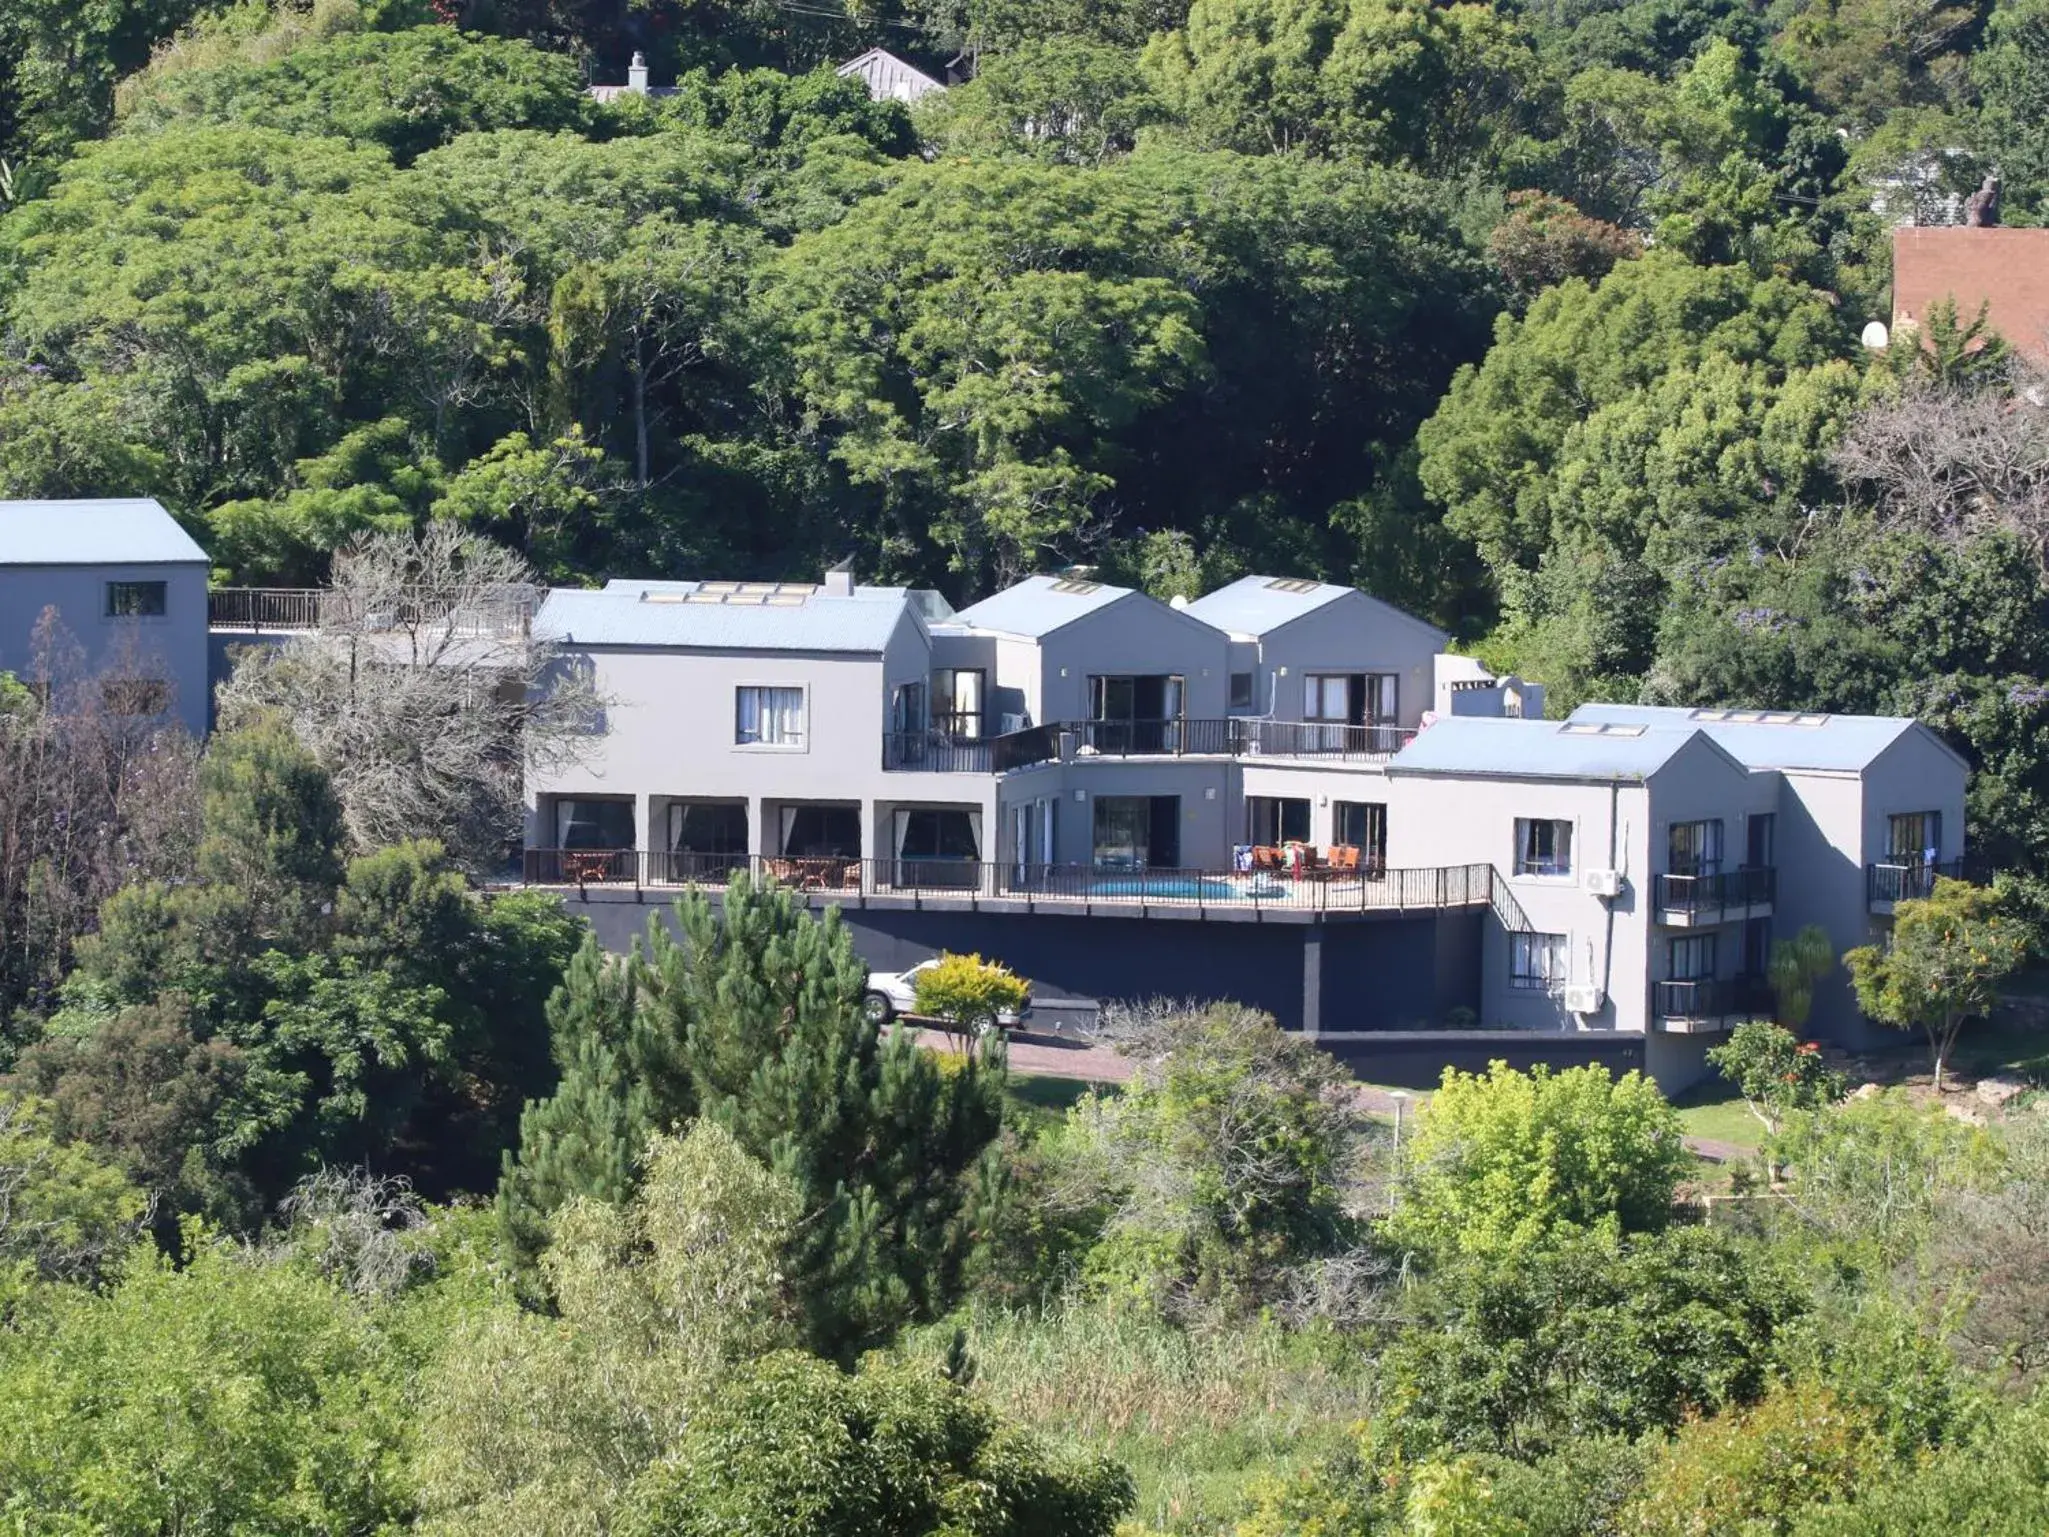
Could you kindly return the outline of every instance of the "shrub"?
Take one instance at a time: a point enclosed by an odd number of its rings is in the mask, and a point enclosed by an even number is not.
[[[1400,1203],[1386,1226],[1390,1236],[1406,1247],[1427,1253],[1502,1253],[1530,1249],[1566,1229],[1655,1230],[1667,1223],[1676,1183],[1689,1165],[1677,1116],[1650,1080],[1633,1071],[1616,1081],[1604,1067],[1588,1066],[1557,1072],[1541,1065],[1524,1074],[1496,1060],[1484,1076],[1448,1069],[1406,1149]]]
[[[957,1033],[980,1034],[994,1027],[1001,1016],[1020,1013],[1029,1001],[1028,985],[1000,963],[985,961],[977,954],[946,953],[935,964],[916,973],[915,994],[917,1013],[941,1020]]]

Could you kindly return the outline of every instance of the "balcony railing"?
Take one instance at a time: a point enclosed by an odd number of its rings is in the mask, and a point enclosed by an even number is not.
[[[1943,862],[1914,861],[1891,863],[1875,863],[1867,866],[1867,904],[1870,909],[1888,911],[1900,901],[1927,899],[1931,895],[1936,880],[1942,878],[1964,878],[1964,860]]]
[[[1659,914],[1693,923],[1719,921],[1724,915],[1753,913],[1760,908],[1769,908],[1776,899],[1776,872],[1774,867],[1762,866],[1708,874],[1664,874],[1657,877],[1656,897]]]
[[[1653,1013],[1661,1021],[1685,1023],[1708,1023],[1734,1021],[1755,1017],[1770,1018],[1774,1004],[1769,986],[1761,977],[1746,977],[1706,980],[1661,981],[1654,984]]]
[[[1232,717],[1164,720],[1097,720],[1052,722],[978,742],[957,742],[942,732],[892,733],[884,736],[884,770],[955,772],[1002,772],[1071,755],[1078,759],[1201,756],[1256,756],[1309,757],[1346,762],[1385,762],[1415,737],[1414,731],[1406,728]]]
[[[209,625],[211,629],[259,632],[303,632],[344,626],[363,632],[394,632],[431,628],[478,636],[506,636],[527,634],[544,591],[538,588],[515,586],[481,591],[458,603],[444,593],[408,589],[373,601],[360,600],[353,594],[324,589],[214,588],[209,593]]]
[[[1199,912],[1217,909],[1335,913],[1366,911],[1416,911],[1489,905],[1526,927],[1512,903],[1504,907],[1493,867],[1484,864],[1355,872],[1255,872],[1000,863],[949,858],[864,859],[827,855],[782,857],[654,851],[532,849],[523,855],[523,879],[529,885],[645,889],[724,885],[741,872],[798,889],[853,900],[880,897],[994,898],[1086,910],[1162,908]]]

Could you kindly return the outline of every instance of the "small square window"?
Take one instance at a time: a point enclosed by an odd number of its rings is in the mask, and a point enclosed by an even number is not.
[[[735,743],[741,745],[801,748],[805,742],[805,698],[803,689],[794,687],[741,686],[736,691]]]
[[[1516,989],[1558,992],[1566,985],[1568,965],[1567,936],[1560,934],[1518,933],[1511,935],[1510,986]]]
[[[163,617],[167,611],[167,584],[161,581],[107,582],[107,616],[124,618],[143,617]]]
[[[1248,709],[1254,706],[1254,673],[1248,672],[1231,672],[1229,679],[1228,707],[1232,709]]]
[[[1514,874],[1521,876],[1568,876],[1572,874],[1572,822],[1563,820],[1531,819],[1517,818],[1515,824]]]

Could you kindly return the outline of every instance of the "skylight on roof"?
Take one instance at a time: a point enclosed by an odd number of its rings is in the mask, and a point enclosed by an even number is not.
[[[1593,736],[1633,738],[1643,736],[1647,728],[1642,724],[1611,722],[1590,722],[1568,722],[1560,728],[1562,734]]]
[[[801,606],[818,590],[814,584],[794,583],[747,583],[721,582],[702,584],[693,591],[679,594],[643,591],[640,601],[738,606]]]
[[[1102,584],[1098,582],[1068,578],[1063,578],[1053,582],[1047,591],[1072,595],[1087,595],[1099,591]]]
[[[1266,581],[1265,586],[1269,590],[1298,594],[1304,594],[1316,591],[1321,583],[1312,579],[1290,578],[1277,578]]]
[[[1691,714],[1690,719],[1705,723],[1780,725],[1793,725],[1813,728],[1826,725],[1831,717],[1827,713],[1733,709],[1696,709]]]

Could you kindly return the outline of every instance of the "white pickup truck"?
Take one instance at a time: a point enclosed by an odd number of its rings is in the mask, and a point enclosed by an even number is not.
[[[934,956],[903,972],[870,972],[863,1000],[864,1015],[872,1025],[880,1027],[900,1017],[939,1025],[940,1021],[926,1021],[916,1013],[916,980],[919,973],[937,964],[939,958]],[[1023,1013],[1031,1007],[1029,995],[1019,1011],[1003,1011],[992,1017],[968,1022],[968,1033],[979,1037],[993,1029],[1012,1030],[1020,1026]]]

